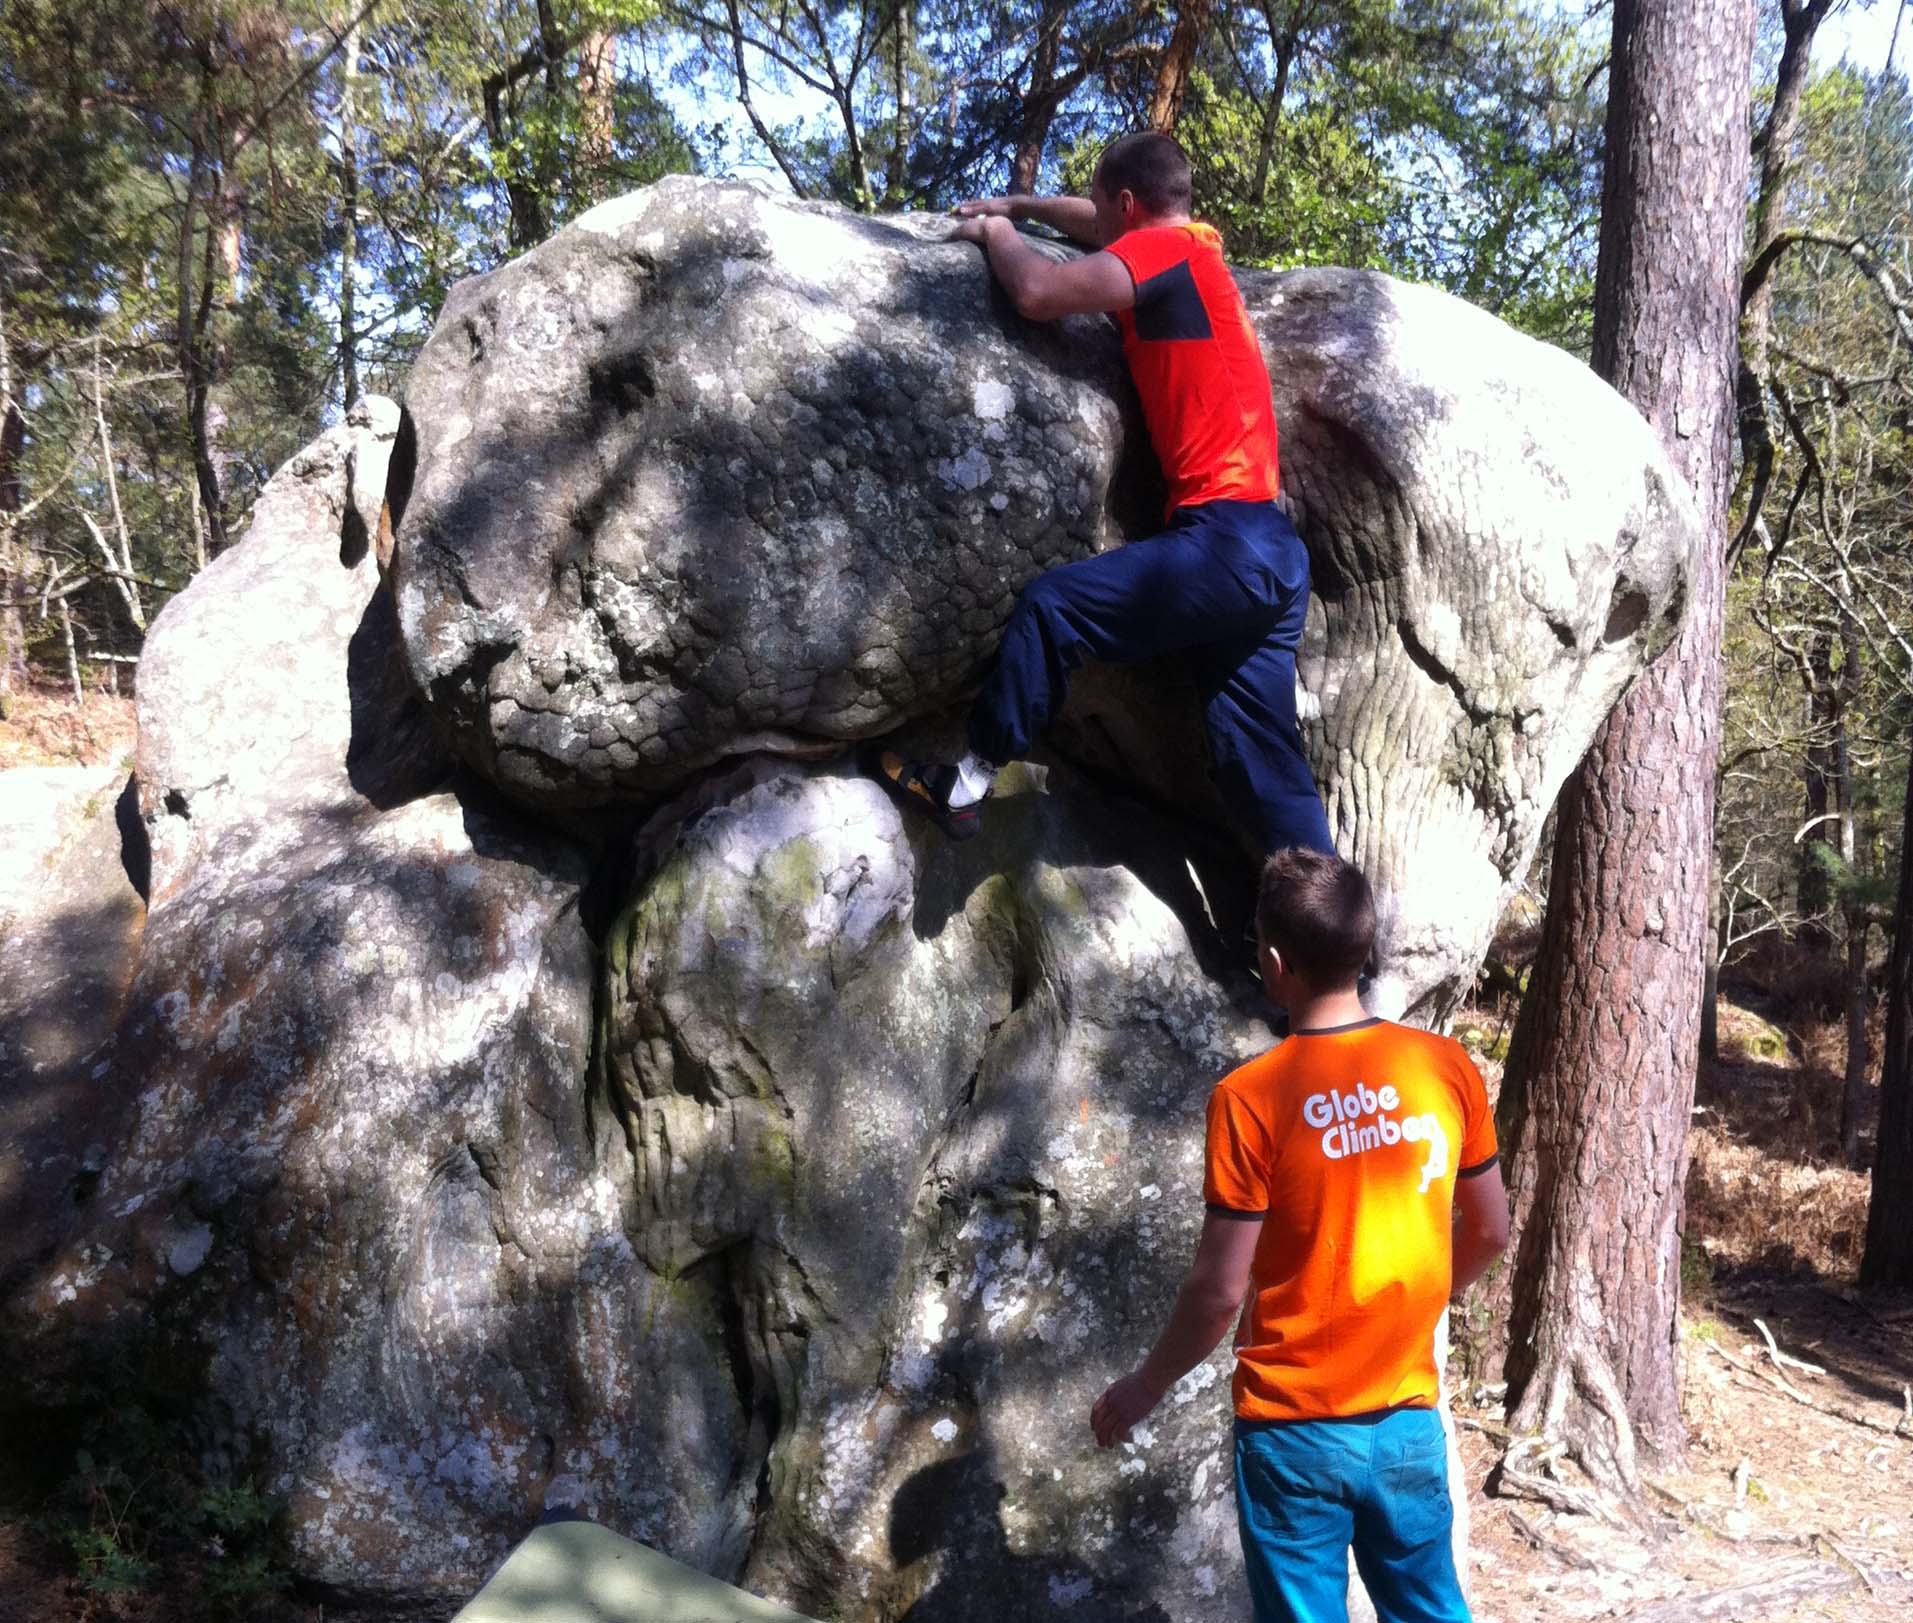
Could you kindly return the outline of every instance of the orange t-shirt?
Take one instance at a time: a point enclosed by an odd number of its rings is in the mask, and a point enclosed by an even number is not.
[[[1453,1183],[1494,1165],[1498,1146],[1482,1078],[1458,1042],[1418,1030],[1375,1020],[1319,1033],[1298,1033],[1223,1079],[1209,1105],[1204,1198],[1212,1209],[1263,1216],[1238,1343],[1234,1395],[1237,1415],[1246,1420],[1299,1420],[1357,1416],[1399,1407],[1433,1407],[1438,1393],[1432,1334],[1450,1293]]]
[[[1272,501],[1279,495],[1278,439],[1269,377],[1256,334],[1212,226],[1195,224],[1145,227],[1126,233],[1106,249],[1126,266],[1136,289],[1135,307],[1116,313],[1126,357],[1140,397],[1144,416],[1169,488],[1168,511],[1217,500]]]

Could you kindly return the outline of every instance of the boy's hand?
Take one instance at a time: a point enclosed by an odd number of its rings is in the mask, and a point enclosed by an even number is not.
[[[970,242],[982,245],[986,244],[991,216],[976,216],[959,219],[945,240],[952,242]]]
[[[971,218],[995,216],[1014,219],[1015,198],[1000,196],[965,201],[957,206],[953,212],[960,218]]]
[[[1126,1438],[1131,1428],[1144,1419],[1160,1402],[1163,1394],[1149,1385],[1139,1371],[1122,1377],[1108,1388],[1092,1407],[1091,1423],[1098,1447],[1107,1448]]]

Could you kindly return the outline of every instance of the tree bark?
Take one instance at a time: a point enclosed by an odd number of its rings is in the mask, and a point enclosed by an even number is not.
[[[561,64],[574,40],[558,29],[549,0],[539,0],[539,36],[513,63],[488,75],[481,85],[484,122],[488,140],[495,152],[511,139],[518,85],[534,74],[543,74],[548,113],[555,118],[562,89]],[[549,208],[556,144],[546,138],[535,153],[530,175],[515,169],[507,173],[508,244],[515,251],[535,246],[551,233]]]
[[[1148,114],[1148,128],[1163,133],[1172,133],[1178,120],[1195,59],[1211,11],[1211,0],[1184,0],[1177,13],[1177,19],[1161,63]]]
[[[1832,635],[1823,625],[1815,627],[1803,667],[1809,737],[1803,764],[1803,833],[1795,849],[1796,903],[1803,920],[1797,937],[1803,947],[1820,956],[1830,956],[1833,942],[1830,918],[1832,899],[1831,877],[1821,851],[1834,844],[1833,754],[1832,735],[1839,721],[1832,664]]]
[[[1860,1269],[1860,1283],[1869,1287],[1913,1287],[1913,756],[1910,752],[1899,884],[1892,928],[1892,946],[1886,994],[1887,1016],[1882,1069],[1880,1122],[1875,1150],[1865,1246]]]
[[[175,339],[178,363],[184,384],[186,427],[194,461],[194,549],[202,561],[223,546],[224,537],[218,522],[219,500],[216,476],[208,460],[201,455],[204,402],[203,360],[200,351],[200,324],[195,318],[193,249],[197,230],[199,196],[207,169],[205,133],[206,119],[203,109],[193,137],[177,241]],[[211,225],[206,260],[211,263]],[[201,309],[210,309],[210,297],[201,300]]]
[[[1856,695],[1861,656],[1859,633],[1851,615],[1843,614],[1843,663],[1833,761],[1839,809],[1839,851],[1846,878],[1842,914],[1846,943],[1846,968],[1843,997],[1846,1028],[1846,1048],[1839,1133],[1843,1156],[1848,1166],[1859,1167],[1859,1135],[1870,1070],[1866,1023],[1868,1010],[1867,951],[1871,923],[1864,899],[1853,889],[1858,870],[1859,845],[1851,747],[1847,721]]]
[[[114,529],[114,544],[109,543],[102,530],[83,508],[82,515],[136,631],[143,637],[148,625],[134,565],[131,537],[119,491],[114,447],[104,404],[103,356],[100,337],[97,331],[94,336],[94,379],[95,431]]]
[[[1724,545],[1697,556],[1682,635],[1615,708],[1561,796],[1544,935],[1510,1052],[1501,1108],[1518,1237],[1513,1259],[1508,1404],[1515,1431],[1555,1434],[1604,1487],[1635,1489],[1637,1449],[1670,1458],[1682,1451],[1677,1350],[1680,1223],[1708,918],[1720,702]],[[1597,289],[1594,367],[1647,416],[1694,490],[1709,533],[1724,536],[1731,465],[1732,401],[1748,156],[1745,136],[1754,16],[1748,0],[1616,0]]]
[[[1863,908],[1848,908],[1846,915],[1847,942],[1846,951],[1845,998],[1846,1049],[1839,1134],[1843,1158],[1849,1167],[1861,1168],[1860,1134],[1870,1071],[1869,1041],[1867,1032],[1868,994],[1867,957],[1870,923]]]
[[[909,153],[915,137],[915,110],[909,62],[915,39],[915,11],[913,0],[897,0],[893,16],[891,36],[893,91],[895,118],[893,139],[885,186],[886,207],[901,208],[905,204]]]
[[[5,298],[0,296],[0,720],[10,719],[15,668],[25,666],[25,620],[18,606],[24,574],[16,532],[18,514],[22,505],[22,487],[19,464],[25,448],[25,416],[16,387],[12,351],[7,338]]]
[[[216,439],[222,416],[215,413],[210,399],[215,367],[211,332],[216,303],[217,268],[215,254],[221,237],[209,212],[197,305],[186,335],[184,362],[188,426],[210,555],[217,556],[227,545],[223,491],[219,478]]]
[[[1299,43],[1302,20],[1299,14],[1289,31],[1277,35],[1273,6],[1266,11],[1270,25],[1274,65],[1269,100],[1263,110],[1258,143],[1257,162],[1250,200],[1259,209],[1265,202],[1274,153],[1288,82]]]
[[[62,595],[58,602],[69,681],[76,709],[84,710],[84,694],[69,600],[66,595]]]
[[[1052,3],[1046,6],[1039,22],[1038,38],[1011,168],[1010,193],[1018,195],[1033,195],[1051,123],[1067,92],[1057,79],[1063,29],[1068,6]]]
[[[1722,950],[1721,943],[1725,938],[1721,878],[1717,862],[1711,865],[1708,907],[1708,926],[1704,947],[1702,999],[1698,1038],[1698,1053],[1701,1061],[1711,1064],[1719,1060],[1719,984]]]
[[[578,89],[580,100],[580,168],[594,198],[613,192],[616,63],[616,34],[600,27],[584,34],[579,47]]]

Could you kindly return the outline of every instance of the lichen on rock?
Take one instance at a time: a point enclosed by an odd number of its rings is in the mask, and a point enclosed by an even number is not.
[[[248,532],[155,621],[141,669],[137,810],[152,847],[152,903],[72,1098],[95,1144],[60,1161],[53,1227],[7,1258],[6,1349],[37,1394],[56,1395],[76,1352],[159,1332],[200,1391],[208,1459],[279,1497],[297,1570],[341,1589],[399,1601],[466,1592],[548,1504],[568,1503],[682,1559],[831,1617],[1239,1616],[1226,1441],[1226,1353],[1195,1371],[1123,1450],[1087,1448],[1088,1404],[1166,1309],[1198,1229],[1203,1106],[1213,1081],[1268,1040],[1235,969],[1244,896],[1222,897],[1192,698],[1166,667],[1083,680],[1043,762],[1006,773],[976,842],[947,846],[838,758],[847,741],[907,726],[949,730],[1022,584],[1048,565],[1148,532],[1158,491],[1105,323],[1023,324],[932,221],[863,219],[745,187],[675,179],[596,209],[530,255],[456,288],[395,412],[374,401],[298,456],[269,485]],[[1645,425],[1579,365],[1442,295],[1357,272],[1242,277],[1275,377],[1289,498],[1315,566],[1299,698],[1337,841],[1375,880],[1387,923],[1378,999],[1432,1021],[1479,961],[1502,894],[1524,874],[1548,802],[1609,705],[1678,619],[1694,517]]]
[[[410,378],[392,492],[401,627],[411,668],[463,757],[519,799],[548,807],[655,801],[734,754],[811,754],[961,708],[1022,587],[1049,566],[1145,535],[1160,523],[1156,478],[1110,324],[1097,317],[1033,325],[1011,313],[972,247],[943,242],[937,221],[861,217],[743,185],[673,178],[594,211],[532,253],[457,288]],[[1577,361],[1446,294],[1366,272],[1325,269],[1238,277],[1274,379],[1286,496],[1312,556],[1315,598],[1299,665],[1305,736],[1338,845],[1372,876],[1384,910],[1381,1005],[1439,1020],[1474,973],[1503,899],[1524,875],[1554,793],[1619,693],[1676,629],[1699,520],[1640,415]],[[1051,743],[1068,756],[1124,777],[1163,806],[1217,823],[1193,696],[1170,670],[1083,685]]]

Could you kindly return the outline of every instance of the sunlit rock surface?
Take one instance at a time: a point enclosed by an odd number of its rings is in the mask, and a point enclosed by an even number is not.
[[[544,805],[654,798],[731,753],[808,753],[960,706],[1023,585],[1048,566],[1148,532],[1160,515],[1113,328],[1100,318],[1030,325],[1009,310],[973,247],[936,241],[947,226],[921,217],[864,218],[738,185],[674,178],[599,208],[531,254],[456,289],[409,382],[391,496],[398,537],[394,566],[407,658],[461,753],[515,796]],[[1636,412],[1577,362],[1449,296],[1368,273],[1328,269],[1240,278],[1274,378],[1287,492],[1313,558],[1317,598],[1301,665],[1308,742],[1338,842],[1376,881],[1387,919],[1380,1001],[1437,1017],[1473,973],[1504,894],[1524,873],[1554,791],[1619,693],[1677,626],[1697,520],[1656,439]],[[1088,694],[1058,734],[1059,747],[1112,766],[1168,805],[1215,820],[1192,700],[1166,672],[1111,714]]]
[[[713,1486],[741,1477],[767,1485],[745,1574],[813,1610],[859,1596],[871,1616],[894,1616],[928,1587],[920,1616],[1048,1616],[1062,1594],[1102,1617],[1215,1618],[1236,1582],[1223,1359],[1197,1371],[1130,1447],[1098,1455],[1087,1431],[1088,1407],[1172,1296],[1201,1224],[1201,1144],[1209,1082],[1269,1041],[1203,971],[1182,916],[1202,913],[1166,828],[1147,815],[1109,816],[1094,793],[1037,771],[1010,773],[984,836],[959,847],[903,825],[882,792],[857,776],[794,770],[750,787],[693,825],[609,936],[601,1056],[637,1155],[641,1255],[661,1272],[726,1280],[755,1421],[737,1458],[703,1460]]]
[[[1097,322],[1030,329],[991,293],[974,250],[925,242],[932,223],[858,220],[736,187],[674,181],[622,200],[454,297],[408,391],[406,423],[375,402],[281,470],[245,537],[161,614],[147,643],[124,871],[150,858],[151,907],[100,960],[57,1108],[62,1145],[5,1260],[4,1345],[23,1401],[46,1406],[125,1354],[193,1389],[207,1469],[281,1499],[296,1569],[341,1589],[402,1601],[467,1594],[549,1504],[567,1503],[688,1563],[823,1617],[1229,1619],[1246,1616],[1229,1496],[1226,1353],[1198,1370],[1126,1450],[1090,1448],[1087,1406],[1165,1315],[1198,1228],[1203,1107],[1214,1080],[1269,1039],[1241,982],[1242,873],[1228,881],[1188,700],[1167,669],[1083,683],[1047,762],[1008,774],[978,841],[949,847],[834,757],[844,740],[902,727],[947,731],[1023,579],[1154,522],[1114,340]],[[1574,363],[1441,296],[1353,272],[1243,278],[1275,369],[1290,498],[1316,563],[1301,697],[1333,828],[1375,879],[1389,924],[1377,999],[1432,1020],[1472,971],[1560,776],[1676,617],[1694,526],[1643,424]]]
[[[295,1563],[311,1577],[384,1594],[463,1586],[570,1459],[624,1483],[631,1498],[664,1490],[632,1450],[643,1433],[623,1357],[644,1316],[645,1290],[620,1222],[630,1180],[602,1171],[585,1120],[594,960],[577,912],[585,859],[474,784],[442,787],[447,765],[393,661],[392,618],[366,547],[348,544],[347,457],[379,454],[377,425],[333,432],[293,460],[266,490],[247,536],[159,616],[147,641],[140,691],[140,790],[152,843],[153,896],[116,1023],[63,1095],[67,1130],[90,1146],[33,1215],[70,1218],[10,1236],[6,1325],[31,1391],[52,1397],[117,1355],[159,1361],[204,1382],[208,1456],[285,1502]],[[22,1115],[36,1071],[8,1068],[5,1124]]]

